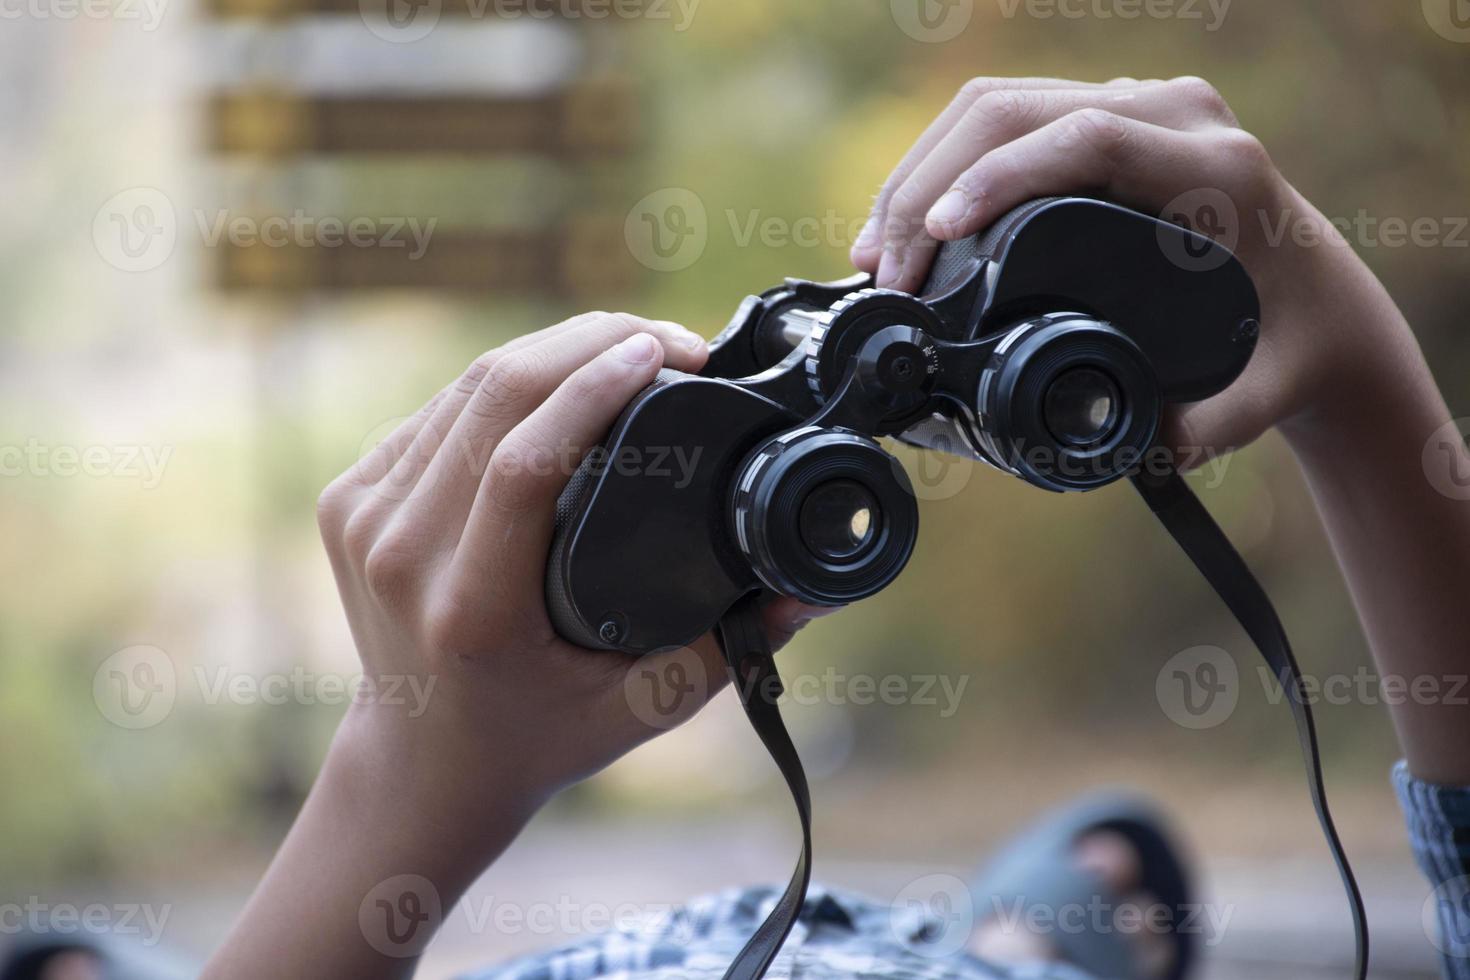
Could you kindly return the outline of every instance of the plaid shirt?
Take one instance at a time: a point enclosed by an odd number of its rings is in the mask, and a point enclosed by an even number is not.
[[[897,909],[814,884],[798,921],[767,976],[797,980],[859,977],[926,980],[1088,980],[1087,976],[1066,965],[1038,963],[1034,968],[1003,969],[987,965],[963,952],[934,955],[948,943],[937,941],[948,929],[946,921],[925,906]],[[613,932],[547,953],[537,954],[465,976],[460,980],[590,980],[612,976],[624,980],[718,980],[780,894],[777,888],[763,887],[728,891],[695,900],[654,921]]]
[[[914,980],[1089,980],[1087,975],[1062,963],[1004,968],[988,965],[963,952],[935,955],[950,924],[928,907],[894,908],[814,884],[799,919],[770,972],[772,979],[815,980],[852,976]],[[717,980],[773,905],[779,890],[764,887],[729,891],[693,901],[665,917],[465,976],[461,980],[590,980],[614,976],[622,980]],[[1432,938],[1440,952],[1445,980],[1470,980],[1470,787],[1437,786],[1414,779],[1403,762],[1394,769],[1394,784],[1408,824],[1409,835],[1419,865],[1431,883],[1439,930]]]

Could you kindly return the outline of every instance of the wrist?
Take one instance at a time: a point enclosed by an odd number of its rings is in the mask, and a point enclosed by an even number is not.
[[[332,808],[349,807],[393,835],[396,849],[429,867],[440,868],[439,876],[447,879],[441,887],[453,888],[455,878],[467,885],[508,846],[550,796],[529,784],[523,768],[493,747],[466,744],[469,739],[439,732],[433,719],[389,716],[363,705],[354,705],[340,725],[319,780],[322,791],[336,798]]]

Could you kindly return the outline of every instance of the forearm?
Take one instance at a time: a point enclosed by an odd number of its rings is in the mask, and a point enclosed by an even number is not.
[[[1376,283],[1358,299],[1359,313],[1376,320],[1377,351],[1355,380],[1343,379],[1331,396],[1282,427],[1302,466],[1355,603],[1381,675],[1407,680],[1408,695],[1391,699],[1391,712],[1412,773],[1423,781],[1470,786],[1470,713],[1457,680],[1470,672],[1470,502],[1441,492],[1450,474],[1470,474],[1470,461],[1458,436],[1424,452],[1452,418],[1417,345],[1397,309]]]
[[[365,723],[351,714],[338,733],[316,783],[289,834],[234,929],[212,958],[203,976],[217,980],[278,976],[392,978],[410,976],[425,945],[468,885],[509,845],[534,810],[521,794],[482,763],[465,773],[457,760],[416,757],[412,741]],[[463,782],[473,780],[483,807],[465,808]]]

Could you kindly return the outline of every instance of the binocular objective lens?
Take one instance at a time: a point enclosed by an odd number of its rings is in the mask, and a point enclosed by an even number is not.
[[[878,537],[881,513],[876,497],[866,488],[853,480],[838,479],[822,484],[809,493],[802,505],[799,521],[801,535],[807,547],[820,558],[827,561],[842,561],[850,559],[865,551]]]
[[[1088,446],[1104,441],[1111,435],[1120,415],[1121,396],[1116,384],[1107,374],[1092,368],[1080,367],[1067,370],[1052,382],[1045,395],[1044,412],[1047,427],[1060,442],[1075,446]]]

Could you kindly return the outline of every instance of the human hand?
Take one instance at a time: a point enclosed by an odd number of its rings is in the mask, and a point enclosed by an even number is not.
[[[554,634],[544,605],[544,578],[557,498],[585,451],[596,445],[631,398],[654,379],[661,366],[696,372],[709,354],[702,338],[674,324],[619,314],[591,313],[518,339],[477,359],[464,374],[321,494],[318,520],[367,679],[407,676],[433,686],[418,717],[382,704],[355,704],[347,723],[392,755],[395,766],[410,758],[437,806],[473,812],[479,805],[504,810],[507,785],[530,808],[569,783],[595,772],[651,736],[692,716],[727,679],[723,660],[712,634],[687,649],[642,658],[575,647]],[[675,658],[686,680],[665,716],[650,720],[627,683],[632,669],[656,682]],[[765,610],[770,639],[777,647],[820,610],[780,599]],[[493,786],[492,799],[476,799],[481,787]]]
[[[1094,84],[1061,80],[977,78],[967,83],[896,168],[879,193],[870,221],[851,252],[854,265],[875,275],[878,286],[912,291],[922,286],[939,243],[973,235],[1016,206],[1041,196],[1093,193],[1134,209],[1187,223],[1232,247],[1253,277],[1262,301],[1263,328],[1256,356],[1240,379],[1220,396],[1168,413],[1162,439],[1184,455],[1226,451],[1247,444],[1275,424],[1305,430],[1370,389],[1394,384],[1419,363],[1417,348],[1388,296],[1331,223],[1289,185],[1257,138],[1243,130],[1226,102],[1212,86],[1198,78]]]

